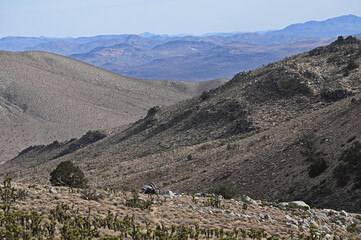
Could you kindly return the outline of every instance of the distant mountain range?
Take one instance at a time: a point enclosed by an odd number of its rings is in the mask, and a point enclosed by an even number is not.
[[[63,38],[7,37],[0,39],[0,50],[15,51],[27,51],[31,50],[46,51],[71,57],[94,65],[113,72],[131,77],[150,79],[164,79],[194,81],[198,81],[219,78],[230,78],[239,71],[252,69],[297,53],[309,50],[315,47],[328,44],[340,35],[353,35],[361,33],[361,18],[353,15],[348,15],[321,21],[312,21],[300,24],[293,24],[281,30],[262,33],[231,33],[207,34],[200,36],[179,36],[159,35],[148,33],[137,35],[102,35],[93,37]]]

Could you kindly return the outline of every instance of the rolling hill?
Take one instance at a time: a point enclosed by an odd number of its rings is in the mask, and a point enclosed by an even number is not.
[[[195,83],[164,81],[152,81],[128,78],[115,74],[67,57],[44,52],[23,52],[19,53],[0,51],[0,113],[1,123],[0,132],[1,136],[0,161],[2,162],[15,156],[25,147],[30,145],[50,143],[56,140],[61,141],[80,136],[89,130],[111,128],[132,122],[145,115],[148,109],[156,105],[168,105],[195,95],[223,83],[224,79],[211,82]]]
[[[15,158],[0,166],[1,175],[12,175],[18,181],[48,184],[49,173],[60,161],[71,160],[81,167],[87,176],[92,177],[91,187],[129,189],[153,181],[163,188],[187,192],[207,191],[223,184],[228,184],[253,198],[277,201],[302,200],[316,207],[361,211],[361,193],[359,176],[361,149],[360,144],[361,84],[361,41],[351,36],[347,38],[340,37],[329,45],[287,58],[251,71],[238,73],[233,79],[216,89],[204,92],[199,96],[165,107],[154,107],[148,110],[147,116],[132,124],[114,130],[107,136],[95,138],[102,132],[89,132],[80,139],[44,145],[29,147]]]

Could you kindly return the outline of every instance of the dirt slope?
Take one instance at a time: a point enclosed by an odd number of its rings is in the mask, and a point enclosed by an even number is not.
[[[143,116],[149,108],[155,105],[168,105],[195,95],[212,87],[217,86],[225,80],[217,80],[212,82],[194,83],[163,81],[151,81],[129,78],[117,75],[73,59],[45,52],[25,52],[19,53],[0,51],[0,115],[1,121],[0,132],[1,136],[0,143],[0,163],[13,157],[23,149],[31,145],[49,143],[55,140],[65,140],[75,137],[79,137],[89,130],[94,129],[105,129],[133,122]]]

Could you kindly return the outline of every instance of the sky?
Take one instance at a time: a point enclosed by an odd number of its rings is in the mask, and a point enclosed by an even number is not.
[[[25,36],[70,37],[89,36],[113,34],[136,34],[147,32],[158,34],[189,34],[198,35],[206,33],[233,32],[250,32],[281,29],[293,23],[300,23],[312,20],[324,20],[334,17],[351,14],[361,16],[361,0],[232,0],[0,0],[0,37],[11,36]]]

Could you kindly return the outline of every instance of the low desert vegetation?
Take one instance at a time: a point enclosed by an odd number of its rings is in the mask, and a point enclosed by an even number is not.
[[[0,206],[0,239],[13,240],[21,239],[28,240],[32,239],[47,240],[53,239],[74,240],[96,239],[109,240],[125,239],[138,240],[163,240],[212,239],[234,240],[239,239],[262,239],[277,240],[286,238],[271,234],[264,228],[255,226],[249,227],[240,227],[225,228],[218,226],[202,226],[197,221],[185,223],[179,223],[165,224],[161,222],[152,224],[147,221],[140,223],[138,218],[133,214],[118,215],[120,213],[109,210],[100,215],[98,210],[90,207],[85,211],[80,211],[77,205],[58,202],[44,211],[28,209],[22,211],[17,207],[31,200],[33,196],[39,196],[39,193],[28,194],[27,190],[16,187],[8,177],[0,188],[1,197]],[[167,202],[160,200],[160,196],[148,195],[149,200],[141,199],[136,191],[133,191],[130,198],[123,192],[124,198],[119,204],[134,210],[152,213],[154,209],[140,207],[145,202]],[[226,200],[205,193],[196,208],[212,209],[212,211],[222,211],[230,213],[229,206]],[[322,239],[326,233],[320,233],[317,228],[311,227],[308,232],[289,233],[292,239]],[[347,231],[351,234],[357,234],[358,225],[353,224],[347,226]],[[252,203],[250,208],[247,203],[243,203],[242,212],[247,213],[255,208]],[[294,209],[292,217],[299,217],[301,213],[309,211],[302,209]],[[71,187],[68,191],[64,188],[58,192],[73,192]],[[262,209],[266,207],[269,203],[264,203]],[[274,210],[280,206],[273,205]],[[109,194],[113,191],[107,191],[105,195]],[[40,185],[39,191],[44,190]],[[30,187],[31,192],[36,190]],[[337,240],[339,235],[334,235]]]
[[[237,188],[232,186],[228,183],[225,183],[215,188],[210,190],[210,192],[215,194],[223,196],[226,199],[230,199],[235,198],[240,196],[240,190]]]

